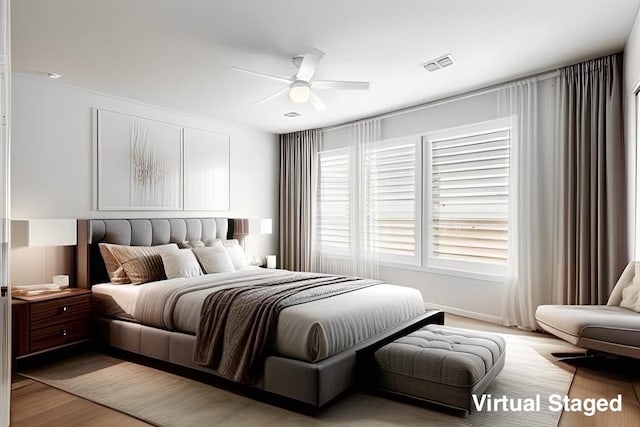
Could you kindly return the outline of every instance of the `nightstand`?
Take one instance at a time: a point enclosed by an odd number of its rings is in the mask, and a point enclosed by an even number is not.
[[[12,301],[13,337],[13,353],[14,359],[30,356],[89,340],[90,336],[91,306],[91,293],[88,289],[71,288],[65,291],[34,296],[13,296]]]

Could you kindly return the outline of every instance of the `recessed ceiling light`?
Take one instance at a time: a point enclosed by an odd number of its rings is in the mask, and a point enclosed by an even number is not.
[[[58,79],[62,77],[62,75],[61,74],[53,73],[49,73],[47,74],[49,78],[54,79]]]
[[[426,70],[431,72],[439,70],[439,69],[447,67],[455,63],[454,57],[450,54],[448,54],[437,58],[433,59],[421,64]]]
[[[301,116],[301,114],[297,112],[287,112],[289,113],[285,113],[284,116],[292,118]]]

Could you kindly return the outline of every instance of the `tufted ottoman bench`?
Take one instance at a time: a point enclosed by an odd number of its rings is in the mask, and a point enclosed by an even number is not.
[[[373,380],[375,388],[387,392],[440,404],[470,412],[472,406],[472,395],[482,393],[503,368],[505,360],[505,340],[498,335],[439,325],[428,325],[384,346],[375,352]]]

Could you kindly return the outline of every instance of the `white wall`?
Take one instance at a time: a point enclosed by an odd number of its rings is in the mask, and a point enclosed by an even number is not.
[[[399,114],[383,119],[381,123],[381,138],[386,139],[420,133],[424,133],[492,120],[498,118],[497,109],[498,102],[496,90],[483,94],[475,95],[455,101],[440,104],[436,103],[433,106]]]
[[[12,150],[11,156],[12,214],[13,218],[62,218],[183,217],[216,216],[273,218],[273,235],[255,236],[247,245],[247,252],[257,255],[277,254],[278,210],[279,143],[277,135],[207,119],[65,85],[15,73],[12,82]],[[229,211],[217,212],[99,212],[92,209],[93,174],[92,167],[93,146],[92,131],[92,108],[102,108],[230,135],[230,186],[231,198]]]
[[[624,88],[625,110],[625,138],[627,150],[628,167],[627,171],[630,227],[630,236],[635,236],[635,241],[631,240],[630,257],[637,260],[640,255],[640,215],[635,214],[640,211],[640,196],[637,192],[640,188],[636,174],[636,170],[639,159],[636,148],[638,142],[636,132],[636,108],[633,90],[640,84],[640,11],[639,11],[625,46],[624,53]]]
[[[386,282],[414,287],[420,290],[425,301],[429,304],[446,307],[448,311],[497,322],[502,318],[502,304],[504,284],[499,282],[428,272],[416,267],[401,268],[383,265],[380,269],[380,278]],[[403,112],[381,120],[381,135],[383,139],[419,134],[491,120],[498,118],[498,98],[496,90],[445,103],[435,103],[430,106],[413,111]],[[539,135],[547,141],[553,141],[554,135],[555,94],[553,86],[555,79],[548,79],[538,82],[538,105]],[[343,127],[323,132],[323,145],[325,149],[337,148],[343,144],[347,137],[347,129]]]

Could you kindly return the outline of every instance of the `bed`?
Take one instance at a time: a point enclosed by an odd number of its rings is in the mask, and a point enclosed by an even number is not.
[[[194,362],[194,352],[200,311],[206,296],[219,287],[230,287],[258,281],[279,280],[291,276],[291,272],[254,267],[233,273],[221,273],[189,278],[177,278],[138,285],[111,284],[98,248],[99,242],[131,246],[151,246],[188,241],[226,240],[230,238],[229,221],[225,218],[168,219],[94,219],[78,221],[78,281],[93,289],[95,337],[108,346],[216,375],[221,375],[215,370]],[[267,357],[260,361],[260,374],[249,386],[317,408],[321,407],[350,387],[356,379],[359,357],[427,323],[442,323],[441,313],[425,312],[422,299],[418,290],[386,284],[378,284],[284,308],[280,313]]]

